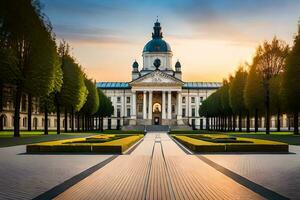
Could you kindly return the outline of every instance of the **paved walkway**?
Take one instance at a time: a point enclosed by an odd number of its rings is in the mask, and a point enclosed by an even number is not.
[[[244,186],[236,182],[227,176],[208,165],[194,155],[188,155],[172,141],[166,133],[148,133],[145,137],[143,142],[129,155],[123,155],[119,156],[99,170],[76,184],[55,198],[58,199],[126,199],[134,200],[135,199],[231,199],[264,199],[263,197]]]

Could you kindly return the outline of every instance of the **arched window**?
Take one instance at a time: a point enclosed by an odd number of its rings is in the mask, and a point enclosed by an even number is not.
[[[27,127],[27,117],[24,117],[23,120],[23,127]]]
[[[154,103],[153,108],[153,112],[156,113],[160,113],[161,111],[161,104],[157,103]]]
[[[62,124],[63,128],[65,128],[65,119],[63,119],[63,123]]]
[[[5,116],[4,114],[0,116],[0,119],[2,122],[3,127],[6,127],[7,125],[7,119],[6,114]]]
[[[33,126],[36,131],[38,124],[38,119],[35,117],[33,120]]]

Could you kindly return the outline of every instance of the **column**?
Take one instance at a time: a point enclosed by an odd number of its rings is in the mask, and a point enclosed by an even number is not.
[[[168,106],[168,110],[167,117],[168,119],[172,119],[171,110],[172,109],[171,102],[171,91],[168,91],[168,104],[167,102]]]
[[[132,91],[132,95],[131,106],[131,117],[132,119],[136,119],[136,91]]]
[[[152,93],[153,95],[152,91],[149,91],[149,95],[148,108],[148,119],[152,119],[152,98],[153,97]]]
[[[162,119],[166,119],[166,98],[165,91],[162,91]]]
[[[177,97],[177,119],[181,119],[182,117],[182,97],[181,92],[178,92]]]
[[[196,111],[195,116],[198,117],[199,117],[199,103],[200,105],[199,101],[199,97],[197,96],[195,97],[196,107]]]
[[[143,119],[146,119],[147,117],[147,104],[146,106],[147,100],[146,99],[147,95],[146,91],[143,91]]]

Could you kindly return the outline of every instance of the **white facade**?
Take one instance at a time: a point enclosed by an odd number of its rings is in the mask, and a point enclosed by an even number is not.
[[[172,66],[172,52],[169,44],[162,39],[160,23],[156,22],[154,27],[154,31],[152,35],[152,40],[145,45],[143,52],[143,65],[140,70],[136,60],[133,65],[132,78],[132,82],[99,82],[97,85],[110,99],[114,108],[114,114],[109,118],[105,119],[110,124],[109,127],[128,125],[153,125],[157,124],[164,125],[193,125],[197,127],[205,126],[205,119],[199,116],[199,108],[203,100],[218,89],[222,83],[208,82],[186,82],[182,81],[181,65],[179,61],[176,62],[175,67]]]

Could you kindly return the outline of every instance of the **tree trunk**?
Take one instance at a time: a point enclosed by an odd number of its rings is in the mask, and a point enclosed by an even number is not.
[[[32,129],[32,96],[30,93],[28,96],[28,114],[27,112],[28,117],[27,115],[28,121],[28,131],[31,131]]]
[[[71,111],[71,132],[74,133],[74,109],[72,106]]]
[[[80,132],[80,115],[78,111],[77,116],[77,132]]]
[[[266,134],[270,134],[270,106],[269,91],[269,85],[267,84],[265,84],[265,103],[266,113],[265,117],[266,123]]]
[[[242,115],[240,111],[239,115],[238,119],[239,118],[238,120],[239,132],[242,132]]]
[[[46,104],[44,107],[44,115],[45,119],[44,124],[44,134],[47,135],[48,135],[48,109]]]
[[[3,83],[0,82],[0,131],[3,131],[4,129],[4,122],[3,124],[4,116],[2,115],[3,109]]]
[[[210,127],[209,120],[208,116],[207,115],[206,118],[206,130],[209,130],[210,129],[209,125]]]
[[[299,134],[299,130],[298,127],[299,129],[298,124],[298,112],[296,112],[298,111],[294,112],[294,134]]]
[[[68,117],[67,108],[65,108],[65,114],[64,112],[65,117],[64,115],[65,121],[64,127],[65,126],[64,128],[66,133],[68,132]]]
[[[103,132],[103,117],[101,117],[101,120],[100,131]]]
[[[247,128],[247,133],[250,133],[250,115],[249,111],[247,111],[247,115],[246,118],[247,122],[246,122],[247,124],[246,127],[247,125],[246,130]]]
[[[232,131],[235,132],[236,130],[236,115],[234,113],[233,118],[233,127]]]
[[[254,124],[255,128],[255,132],[258,132],[258,109],[255,109],[255,120]]]
[[[84,114],[82,114],[82,125],[81,123],[82,128],[82,132],[86,131],[85,130],[84,123],[85,125],[84,121],[85,122]]]
[[[292,130],[291,129],[290,116],[288,116],[288,131]]]
[[[280,119],[281,113],[279,108],[278,107],[277,116],[277,130],[279,133],[281,128],[280,127],[281,122]]]
[[[22,89],[20,83],[17,84],[15,99],[14,106],[14,137],[19,137],[20,135],[20,107],[21,99]]]
[[[56,130],[57,128],[57,134],[60,134],[61,130],[60,129],[60,107],[58,95],[59,94],[55,93],[55,99],[56,111],[57,125]]]

